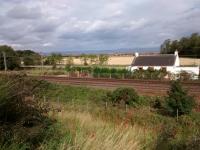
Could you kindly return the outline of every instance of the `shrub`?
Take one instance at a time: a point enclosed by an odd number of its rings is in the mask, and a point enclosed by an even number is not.
[[[47,110],[40,102],[32,98],[32,94],[35,94],[35,92],[41,91],[40,85],[43,84],[43,81],[38,81],[34,79],[27,77],[23,75],[0,75],[0,145],[8,144],[11,142],[24,143],[28,142],[31,147],[42,140],[40,139],[43,137],[43,133],[47,126],[49,119],[43,114],[46,114]],[[30,131],[34,130],[34,132]]]
[[[135,90],[132,88],[117,88],[115,91],[114,90],[110,96],[111,96],[111,101],[115,104],[123,104],[134,105],[138,103],[139,99],[139,97]]]
[[[151,106],[156,109],[161,109],[163,106],[163,102],[162,98],[158,97],[157,96],[153,102],[152,100]]]
[[[164,125],[164,126],[157,140],[155,149],[158,150],[167,150],[172,149],[174,148],[174,144],[173,146],[172,142],[175,138],[177,134],[177,129],[175,125],[168,123],[170,124]]]
[[[195,150],[200,149],[200,136],[197,134],[192,135],[194,136],[184,135],[182,130],[179,124],[172,124],[168,123],[170,124],[165,125],[160,134],[158,137],[155,148],[157,150]]]
[[[191,80],[193,75],[192,74],[185,71],[182,71],[180,74],[180,80],[185,81]]]
[[[170,91],[168,92],[168,96],[166,98],[166,108],[169,113],[174,116],[177,114],[177,109],[179,114],[179,115],[188,114],[190,113],[193,108],[195,104],[193,97],[189,96],[187,92],[182,87],[179,81],[176,81],[172,82]]]

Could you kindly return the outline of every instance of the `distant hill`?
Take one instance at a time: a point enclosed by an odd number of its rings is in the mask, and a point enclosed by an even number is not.
[[[159,48],[157,47],[158,48],[154,47],[156,48],[122,48],[114,50],[83,50],[67,51],[56,51],[56,53],[61,53],[63,55],[73,55],[88,54],[134,54],[135,52],[148,53],[150,52],[151,54],[152,52],[155,53],[153,52],[157,53],[159,52]],[[42,54],[47,55],[48,55],[52,53],[53,52],[46,52]]]

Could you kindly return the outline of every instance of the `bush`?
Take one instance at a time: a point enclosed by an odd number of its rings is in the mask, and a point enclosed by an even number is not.
[[[159,136],[158,137],[155,148],[157,150],[195,150],[200,149],[200,136],[197,134],[193,134],[192,136],[188,135],[184,135],[183,130],[182,128],[181,130],[180,124],[172,124],[170,123],[166,125],[165,124]]]
[[[117,89],[110,94],[110,98],[113,104],[123,104],[134,105],[138,103],[139,101],[139,97],[135,90],[132,88],[119,88]]]
[[[164,126],[162,130],[162,131],[158,137],[156,144],[156,145],[155,149],[158,150],[165,150],[174,149],[175,147],[176,146],[172,144],[172,142],[176,137],[177,133],[177,129],[175,125],[168,123],[170,124],[164,125]]]
[[[180,80],[182,81],[186,81],[191,80],[193,75],[192,74],[185,71],[182,71],[180,74]]]
[[[43,133],[47,127],[50,121],[45,115],[47,111],[46,107],[45,107],[38,101],[32,98],[32,95],[44,88],[43,85],[46,87],[43,83],[43,81],[38,81],[34,79],[27,77],[24,75],[0,75],[0,145],[8,144],[13,142],[20,143],[28,143],[31,147],[37,143],[42,141],[41,138],[43,138]],[[34,132],[30,131],[34,130]]]
[[[151,68],[146,69],[148,70],[135,70],[132,75],[132,78],[137,79],[155,79],[157,80],[161,79],[165,79],[163,78],[167,75],[167,71],[162,69],[160,70],[155,70]]]
[[[155,109],[161,109],[163,106],[163,101],[161,97],[156,97],[154,101],[152,101],[151,106]]]
[[[179,114],[179,115],[188,114],[190,113],[195,105],[195,101],[194,101],[193,97],[189,96],[187,92],[183,89],[179,81],[175,81],[173,82],[172,82],[170,91],[168,92],[168,96],[166,98],[166,109],[171,115],[175,116],[177,113],[177,109]]]

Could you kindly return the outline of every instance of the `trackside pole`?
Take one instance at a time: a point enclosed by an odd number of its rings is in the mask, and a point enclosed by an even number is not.
[[[4,69],[6,73],[7,70],[7,66],[6,53],[5,52],[1,52],[3,53],[4,63]]]

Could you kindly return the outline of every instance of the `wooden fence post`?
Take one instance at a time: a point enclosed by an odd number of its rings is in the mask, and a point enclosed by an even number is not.
[[[122,75],[122,79],[124,79],[124,72]]]
[[[57,101],[60,106],[60,98],[58,96]]]
[[[88,113],[89,112],[89,108],[88,104],[89,106],[88,101],[86,105],[88,106],[86,106],[87,108],[86,107]]]
[[[43,98],[44,102],[43,100],[44,104],[46,101],[46,96],[44,96]]]
[[[128,105],[126,103],[125,108],[126,113],[128,110]]]
[[[70,72],[67,72],[67,76],[69,79],[70,76]]]
[[[91,73],[91,78],[94,78],[93,71]]]
[[[33,95],[32,99],[34,102],[35,99],[35,95]]]
[[[105,108],[107,111],[108,104],[107,100],[105,103]]]
[[[179,111],[177,107],[177,121],[178,123],[179,115]]]
[[[72,106],[74,109],[74,99],[72,99]]]

